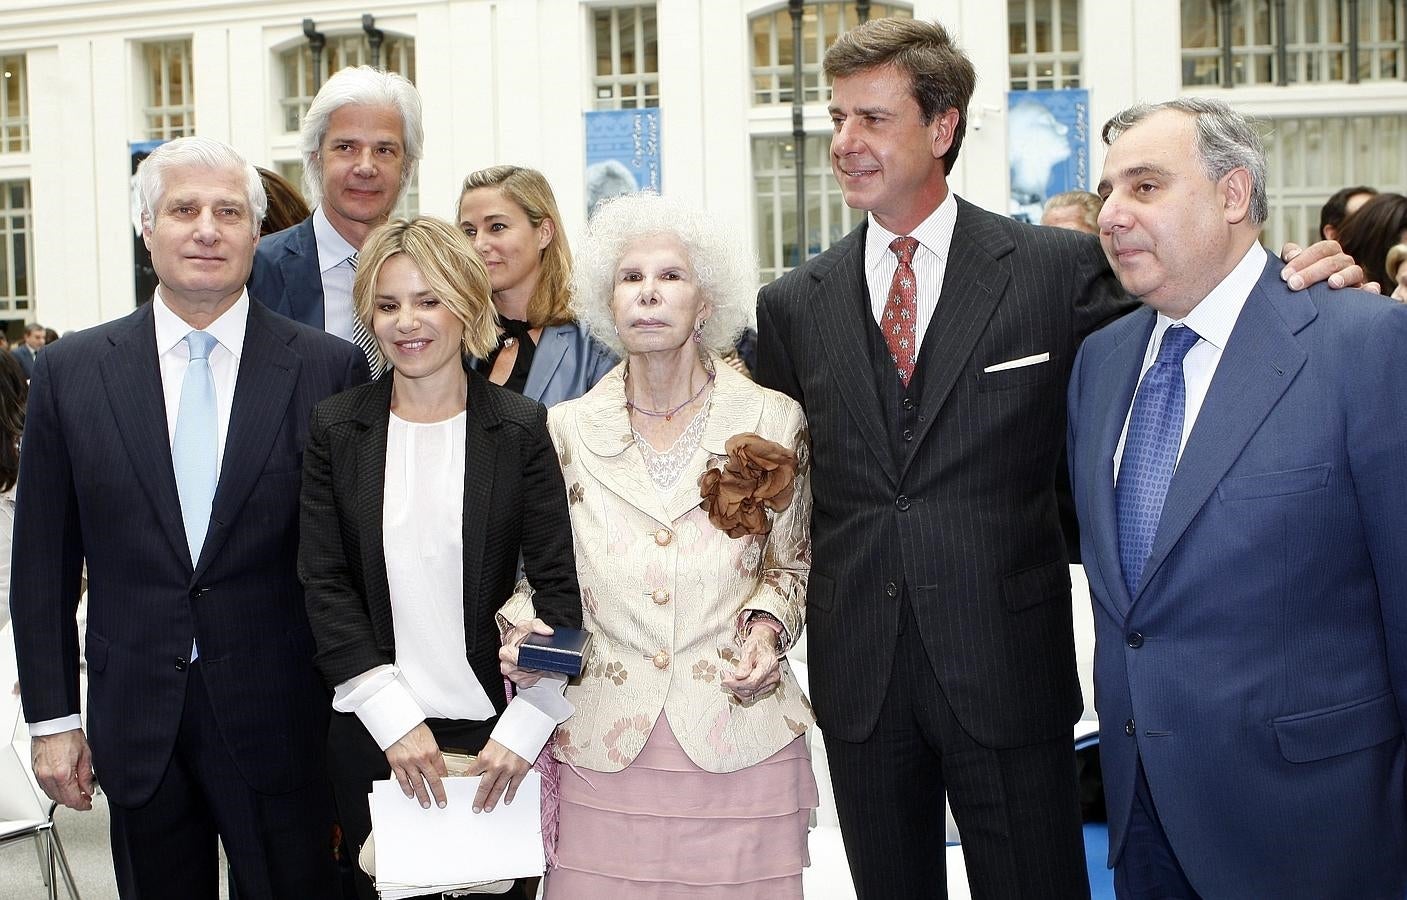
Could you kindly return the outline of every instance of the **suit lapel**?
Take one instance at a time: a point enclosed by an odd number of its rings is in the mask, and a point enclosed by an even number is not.
[[[996,218],[958,199],[958,212],[938,303],[921,345],[920,360],[925,369],[920,400],[921,415],[915,432],[915,446],[922,442],[938,417],[938,413],[970,359],[974,348],[1002,297],[1010,277],[1005,267],[993,263],[1015,248],[1010,236],[997,225]],[[920,454],[909,455],[910,462]]]
[[[387,441],[393,373],[387,373],[375,382],[372,390],[367,391],[355,418],[362,430],[356,444],[356,471],[358,528],[364,585],[370,603],[390,609],[389,585],[386,572],[383,527]]]
[[[523,391],[524,396],[541,402],[545,390],[566,354],[571,341],[563,332],[568,326],[549,326],[543,330],[540,342],[534,352],[534,357]]]
[[[1136,601],[1170,552],[1307,360],[1307,355],[1293,335],[1317,314],[1308,297],[1291,293],[1278,281],[1278,261],[1271,260],[1239,315],[1170,485]]]
[[[320,330],[325,329],[325,313],[320,266],[313,223],[311,216],[297,226],[294,234],[285,246],[286,253],[279,263],[290,307],[290,317]]]
[[[501,418],[484,376],[471,371],[469,375],[462,519],[463,571],[463,598],[466,621],[475,621],[473,605],[479,603],[485,544],[488,537],[485,526],[493,495],[500,446],[491,433],[500,426]],[[467,629],[467,652],[473,656],[479,629]]]
[[[288,344],[295,332],[291,324],[251,302],[225,443],[225,449],[213,502],[209,527],[196,569],[197,578],[218,552],[263,471],[275,438],[286,423],[288,406],[299,375],[301,360]]]
[[[114,347],[101,361],[105,387],[116,423],[138,481],[154,506],[162,529],[178,558],[189,559],[189,551],[183,525],[170,448],[170,434],[166,416],[164,395],[155,342],[154,318],[151,303],[147,302],[128,318],[130,327],[109,337]]]
[[[1081,404],[1097,422],[1099,430],[1078,463],[1091,485],[1090,507],[1094,512],[1088,525],[1096,555],[1094,561],[1108,593],[1096,595],[1113,603],[1109,612],[1121,620],[1131,603],[1122,573],[1115,501],[1113,461],[1138,382],[1143,359],[1156,316],[1151,308],[1143,307],[1115,327],[1121,332],[1119,339],[1103,359],[1088,361],[1089,370],[1109,374],[1093,382],[1088,396],[1081,399]]]
[[[589,462],[583,461],[581,467],[605,488],[665,526],[671,522],[646,467],[643,456],[636,446],[625,405],[624,382],[625,366],[616,366],[590,391],[576,402],[577,412],[574,419],[581,447],[594,458]]]
[[[837,390],[849,409],[867,446],[892,484],[898,485],[898,472],[888,440],[888,431],[872,371],[872,362],[867,348],[871,316],[868,289],[864,268],[866,222],[811,264],[809,271],[819,286],[809,301],[809,310],[819,340],[829,359]]]

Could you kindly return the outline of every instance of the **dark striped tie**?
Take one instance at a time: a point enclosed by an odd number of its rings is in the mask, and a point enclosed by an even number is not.
[[[354,308],[352,332],[352,341],[365,353],[373,379],[379,377],[386,367],[385,361],[380,351],[376,340],[363,323],[360,317],[356,313]],[[356,271],[358,263],[358,254],[354,253],[345,260]]]

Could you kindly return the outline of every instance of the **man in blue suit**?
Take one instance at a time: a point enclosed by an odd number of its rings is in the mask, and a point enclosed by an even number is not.
[[[108,795],[115,871],[123,898],[217,898],[217,839],[224,846],[241,899],[335,897],[329,835],[333,818],[323,758],[329,704],[312,663],[314,648],[296,570],[301,459],[313,405],[366,379],[366,365],[355,346],[269,312],[244,291],[266,202],[259,176],[232,148],[207,138],[182,138],[159,147],[138,169],[144,232],[159,282],[154,298],[123,319],[77,333],[39,354],[31,384],[17,498],[11,603],[25,713],[30,726],[35,774],[50,798],[76,809],[90,809],[97,773]],[[78,639],[75,614],[85,562],[89,595],[87,735],[80,717]]]
[[[300,134],[300,150],[304,164],[304,191],[314,211],[304,222],[266,237],[258,246],[248,285],[251,295],[279,314],[354,342],[362,348],[375,375],[384,367],[372,338],[354,314],[351,291],[356,269],[356,256],[370,231],[385,223],[413,178],[424,148],[420,98],[414,86],[402,76],[361,65],[340,70],[322,86],[305,115]]]
[[[1222,102],[1186,98],[1124,111],[1106,124],[1100,238],[1120,282],[1146,306],[1087,338],[1077,359],[1069,391],[1070,463],[1096,625],[1095,687],[1116,890],[1121,898],[1402,898],[1407,887],[1407,744],[1407,415],[1407,308],[1357,291],[1291,293],[1278,276],[1282,266],[1257,243],[1267,212],[1264,151],[1254,128]]]

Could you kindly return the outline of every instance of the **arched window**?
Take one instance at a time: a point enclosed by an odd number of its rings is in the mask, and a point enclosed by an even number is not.
[[[754,16],[750,21],[752,54],[753,100],[754,105],[789,104],[793,102],[795,48],[793,44],[793,28],[790,12],[784,4],[775,11]],[[825,103],[829,101],[829,88],[824,79],[821,64],[825,51],[839,35],[859,24],[857,3],[842,0],[805,3],[802,16],[802,98],[804,103]],[[909,6],[885,3],[870,3],[869,19],[888,17],[912,18]]]
[[[592,32],[594,41],[595,71],[593,78],[594,109],[611,110],[659,107],[659,79],[657,11],[654,3],[625,6],[600,7],[593,10]]]
[[[284,132],[298,132],[303,116],[322,82],[329,75],[349,66],[372,64],[372,51],[368,37],[362,30],[338,35],[329,35],[322,53],[321,72],[315,72],[312,50],[305,41],[279,54],[279,64],[283,74],[283,95],[280,101]],[[410,81],[415,82],[415,43],[412,37],[387,33],[380,48],[379,68],[404,75]]]
[[[1010,90],[1032,90],[1080,87],[1081,61],[1080,20],[1081,0],[1008,0]]]

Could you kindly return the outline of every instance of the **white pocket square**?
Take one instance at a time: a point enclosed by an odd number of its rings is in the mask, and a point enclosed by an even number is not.
[[[1040,364],[1049,361],[1050,357],[1049,352],[1038,354],[1011,360],[985,367],[983,373],[992,373]]]

